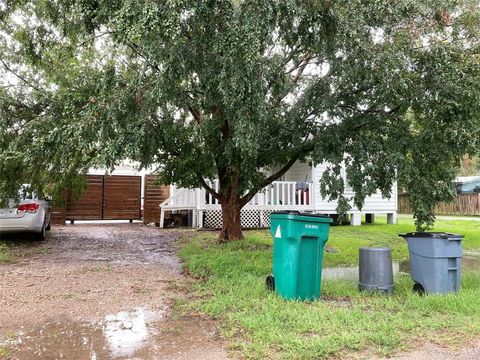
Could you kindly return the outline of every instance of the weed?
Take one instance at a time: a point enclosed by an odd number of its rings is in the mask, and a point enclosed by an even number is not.
[[[172,318],[178,319],[187,314],[190,309],[191,311],[191,302],[184,298],[174,298],[172,306],[172,310],[171,314]]]
[[[11,262],[14,260],[14,256],[9,247],[4,243],[1,243],[0,241],[0,263],[5,262]]]
[[[8,355],[9,357],[10,352],[8,348],[4,346],[0,345],[0,359],[4,359],[3,358],[7,359]]]
[[[114,271],[114,266],[111,264],[102,264],[100,265],[88,265],[83,267],[79,272],[81,274],[85,274],[93,272],[110,272]]]
[[[70,293],[65,293],[61,295],[62,299],[65,300],[73,299],[74,297],[74,295]]]
[[[181,327],[175,326],[173,327],[172,327],[168,329],[167,328],[167,332],[174,334],[178,334],[176,335],[183,333],[183,329]]]
[[[16,333],[15,332],[11,330],[8,330],[6,331],[4,336],[7,341],[12,341],[16,339],[17,337]]]
[[[153,292],[153,289],[151,288],[135,285],[132,285],[131,288],[134,294],[147,295]]]

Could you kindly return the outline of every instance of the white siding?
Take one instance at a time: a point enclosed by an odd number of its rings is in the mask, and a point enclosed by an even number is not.
[[[382,196],[379,192],[367,198],[362,209],[362,213],[391,213],[397,211],[397,186],[395,182],[392,188],[392,194],[390,199],[384,198]],[[337,201],[328,202],[327,199],[323,199],[320,193],[320,189],[319,182],[323,173],[327,169],[327,164],[315,165],[314,173],[315,209],[317,211],[328,213],[336,213]],[[351,189],[347,188],[345,194],[348,198],[354,195]],[[358,212],[359,210],[354,206],[350,212]]]
[[[310,165],[308,163],[296,162],[284,175],[281,179],[283,181],[290,181],[307,182],[311,182],[312,180],[312,169]]]

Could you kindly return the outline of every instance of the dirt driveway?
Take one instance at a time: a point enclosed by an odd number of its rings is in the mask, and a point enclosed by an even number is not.
[[[0,358],[15,359],[164,359],[226,359],[227,353],[214,323],[196,314],[182,315],[178,305],[188,299],[186,279],[181,276],[181,265],[174,253],[174,242],[177,236],[177,232],[136,224],[77,224],[53,228],[45,242],[20,241],[15,248],[19,260],[14,263],[0,265]]]

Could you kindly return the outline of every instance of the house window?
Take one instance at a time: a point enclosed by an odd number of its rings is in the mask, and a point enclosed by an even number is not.
[[[348,180],[347,172],[345,168],[343,168],[341,174],[342,177],[344,181],[345,192],[352,192],[353,190],[353,189],[350,184]]]

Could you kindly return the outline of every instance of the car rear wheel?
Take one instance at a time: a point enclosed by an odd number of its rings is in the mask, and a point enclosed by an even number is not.
[[[36,239],[34,240],[41,241],[45,240],[46,234],[46,227],[43,227],[41,232],[35,234],[34,238]]]

